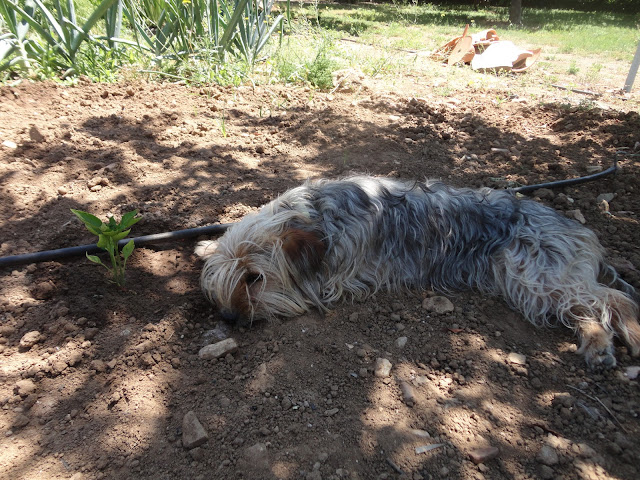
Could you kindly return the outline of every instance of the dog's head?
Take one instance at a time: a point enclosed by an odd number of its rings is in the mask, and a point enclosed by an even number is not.
[[[265,319],[276,315],[291,316],[300,314],[319,303],[312,287],[312,278],[321,267],[325,249],[321,235],[313,230],[308,219],[293,211],[275,213],[263,210],[258,214],[246,217],[240,222],[231,227],[219,240],[200,242],[194,252],[206,261],[201,276],[201,287],[206,297],[217,307],[225,320],[243,325],[255,319]]]

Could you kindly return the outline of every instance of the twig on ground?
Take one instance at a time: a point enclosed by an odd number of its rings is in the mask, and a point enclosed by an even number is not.
[[[600,97],[602,94],[595,92],[585,90],[575,89],[554,84],[551,84],[552,87],[581,94],[593,96],[598,97]]]
[[[394,471],[400,475],[404,475],[404,471],[393,462],[390,458],[386,458],[386,462]]]
[[[541,422],[535,422],[530,424],[530,426],[534,427],[538,427],[545,431],[545,432],[550,433],[558,437],[559,437],[563,436],[558,432],[556,430],[552,429],[545,424]]]
[[[385,47],[378,45],[363,42],[353,39],[345,38],[341,38],[339,41],[350,42],[363,45],[368,46],[375,48],[384,48],[414,54],[425,51],[428,49],[422,49],[418,50],[412,49],[407,49],[395,47]]]
[[[581,393],[591,400],[596,401],[602,406],[624,432],[628,433],[624,426],[604,403],[598,398],[594,396],[590,395],[584,391],[576,387],[570,386],[572,385],[567,385],[567,387],[577,391]]]

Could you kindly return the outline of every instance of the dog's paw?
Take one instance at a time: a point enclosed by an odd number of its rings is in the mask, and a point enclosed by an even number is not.
[[[616,366],[616,360],[614,355],[613,336],[612,332],[604,328],[601,323],[593,321],[586,321],[578,323],[578,331],[581,341],[581,345],[576,353],[584,355],[587,365],[591,368],[599,367],[612,368]]]
[[[577,353],[583,355],[588,366],[592,368],[602,367],[607,369],[614,368],[617,363],[614,353],[614,348],[611,339],[607,337],[598,336],[596,337],[583,338],[582,344]]]
[[[197,244],[194,253],[199,257],[205,260],[215,253],[218,246],[218,241],[213,241],[210,240],[206,241],[202,241]]]
[[[613,347],[609,347],[604,350],[587,350],[584,354],[587,365],[591,368],[604,367],[602,368],[609,369],[614,368],[617,364],[617,362],[613,352]]]

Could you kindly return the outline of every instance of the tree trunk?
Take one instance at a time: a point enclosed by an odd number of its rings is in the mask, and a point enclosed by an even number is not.
[[[522,24],[522,0],[511,0],[510,13],[509,20],[512,25],[518,25],[518,26]]]

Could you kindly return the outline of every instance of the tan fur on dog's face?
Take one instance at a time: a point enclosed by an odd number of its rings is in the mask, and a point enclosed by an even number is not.
[[[244,222],[241,228],[231,228],[218,242],[199,242],[195,253],[205,260],[201,281],[203,292],[210,302],[216,305],[225,320],[245,324],[255,319],[264,319],[277,315],[290,316],[302,313],[308,309],[306,298],[298,284],[301,278],[319,268],[324,254],[324,245],[316,235],[299,228],[292,228],[285,225],[275,229],[273,224],[260,226],[260,215],[256,215],[253,222]],[[260,236],[249,237],[247,230],[255,231],[261,229]],[[239,240],[240,237],[253,240]]]

